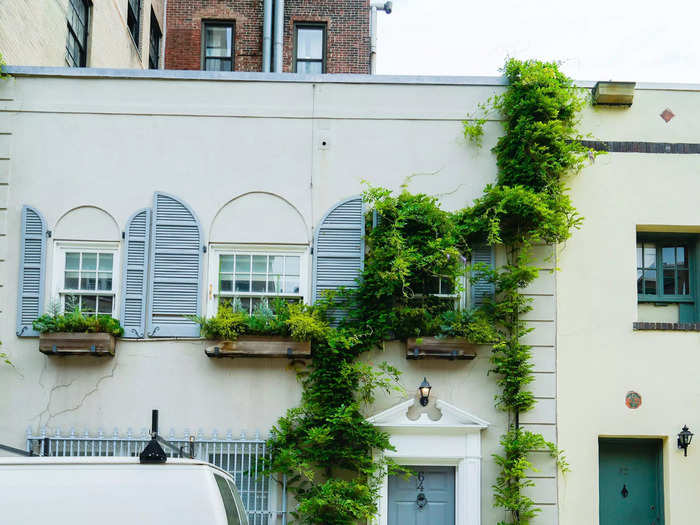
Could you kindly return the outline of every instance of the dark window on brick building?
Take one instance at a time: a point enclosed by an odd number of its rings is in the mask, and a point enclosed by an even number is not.
[[[89,6],[86,0],[70,0],[68,8],[68,32],[66,46],[66,61],[69,67],[85,67],[87,60],[87,44],[88,28]]]
[[[324,73],[326,69],[326,29],[325,24],[318,24],[300,23],[295,25],[295,54],[294,71],[298,73],[304,73],[313,74]]]
[[[203,37],[202,46],[202,69],[209,71],[234,71],[234,23],[212,22],[205,22],[202,33]]]
[[[154,12],[151,9],[150,28],[150,38],[149,61],[149,69],[158,69],[159,63],[159,56],[162,33]]]
[[[127,25],[133,39],[138,48],[139,43],[139,38],[141,14],[141,0],[128,0],[127,17]]]

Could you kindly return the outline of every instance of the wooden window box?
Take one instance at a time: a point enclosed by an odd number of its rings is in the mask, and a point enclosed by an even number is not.
[[[460,360],[473,360],[476,356],[473,345],[464,339],[460,338],[447,338],[423,337],[421,338],[409,338],[407,341],[407,349],[406,358],[414,360],[419,359],[437,359]]]
[[[209,357],[251,357],[303,359],[311,358],[311,346],[310,341],[299,342],[282,336],[241,336],[235,341],[222,341],[214,345],[205,348],[205,354]]]
[[[57,332],[55,333],[45,333],[40,335],[39,344],[39,350],[43,353],[49,355],[81,355],[104,356],[114,356],[115,352],[116,339],[112,334],[106,333],[75,333]]]

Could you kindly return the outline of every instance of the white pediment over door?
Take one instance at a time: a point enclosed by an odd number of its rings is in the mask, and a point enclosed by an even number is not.
[[[383,451],[386,456],[403,465],[440,466],[455,466],[455,525],[481,525],[481,437],[482,431],[489,426],[488,422],[441,399],[436,400],[434,406],[437,410],[424,410],[412,418],[408,417],[422,407],[414,407],[417,399],[413,398],[400,403],[371,417],[367,421],[388,433],[391,443],[395,450]],[[388,477],[385,477],[382,484],[375,523],[379,525],[388,525],[389,521]],[[435,419],[431,419],[427,412],[431,412]]]
[[[440,419],[432,420],[427,413],[423,411],[416,420],[409,418],[409,411],[414,405],[416,401],[413,397],[369,418],[367,421],[378,427],[386,429],[409,429],[413,428],[424,430],[431,428],[437,430],[446,429],[457,430],[462,429],[466,432],[484,429],[490,426],[488,422],[453,405],[440,399],[436,400],[435,406],[441,414]]]

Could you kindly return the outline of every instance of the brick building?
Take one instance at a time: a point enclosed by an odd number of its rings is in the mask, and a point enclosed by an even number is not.
[[[40,2],[29,2],[22,0],[6,0],[0,2],[0,54],[8,65],[147,69],[157,69],[162,67],[162,39],[164,23],[164,0],[118,0],[110,1],[70,0],[44,0]]]
[[[266,71],[312,73],[349,73],[366,74],[370,72],[370,0],[170,0],[167,4],[165,69],[175,69],[229,71]]]

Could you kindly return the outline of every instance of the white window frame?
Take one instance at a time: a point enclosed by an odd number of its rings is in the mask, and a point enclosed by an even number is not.
[[[112,292],[102,291],[95,291],[94,295],[113,295],[113,304],[112,317],[118,318],[120,310],[121,267],[119,255],[120,243],[115,241],[106,241],[102,242],[92,241],[57,241],[54,244],[53,257],[54,261],[53,268],[51,301],[58,299],[61,304],[61,311],[65,310],[63,296],[68,295],[92,295],[87,291],[65,290],[64,283],[66,253],[76,251],[98,253],[109,253],[113,255],[112,281]]]
[[[246,297],[252,297],[265,295],[279,297],[300,297],[303,303],[308,304],[310,298],[308,293],[310,273],[309,256],[309,245],[303,245],[224,244],[210,245],[209,249],[207,299],[207,314],[214,317],[218,310],[220,256],[237,254],[244,255],[283,255],[300,257],[300,281],[299,294],[278,294],[246,293],[237,294]]]
[[[468,305],[468,301],[470,285],[466,273],[463,267],[463,271],[457,276],[455,286],[462,289],[458,292],[450,294],[441,293],[421,294],[414,294],[415,297],[422,297],[427,296],[441,298],[454,299],[455,309],[464,310]],[[439,280],[438,285],[441,290],[442,285],[441,283],[442,279],[447,278],[444,276],[436,276]]]

